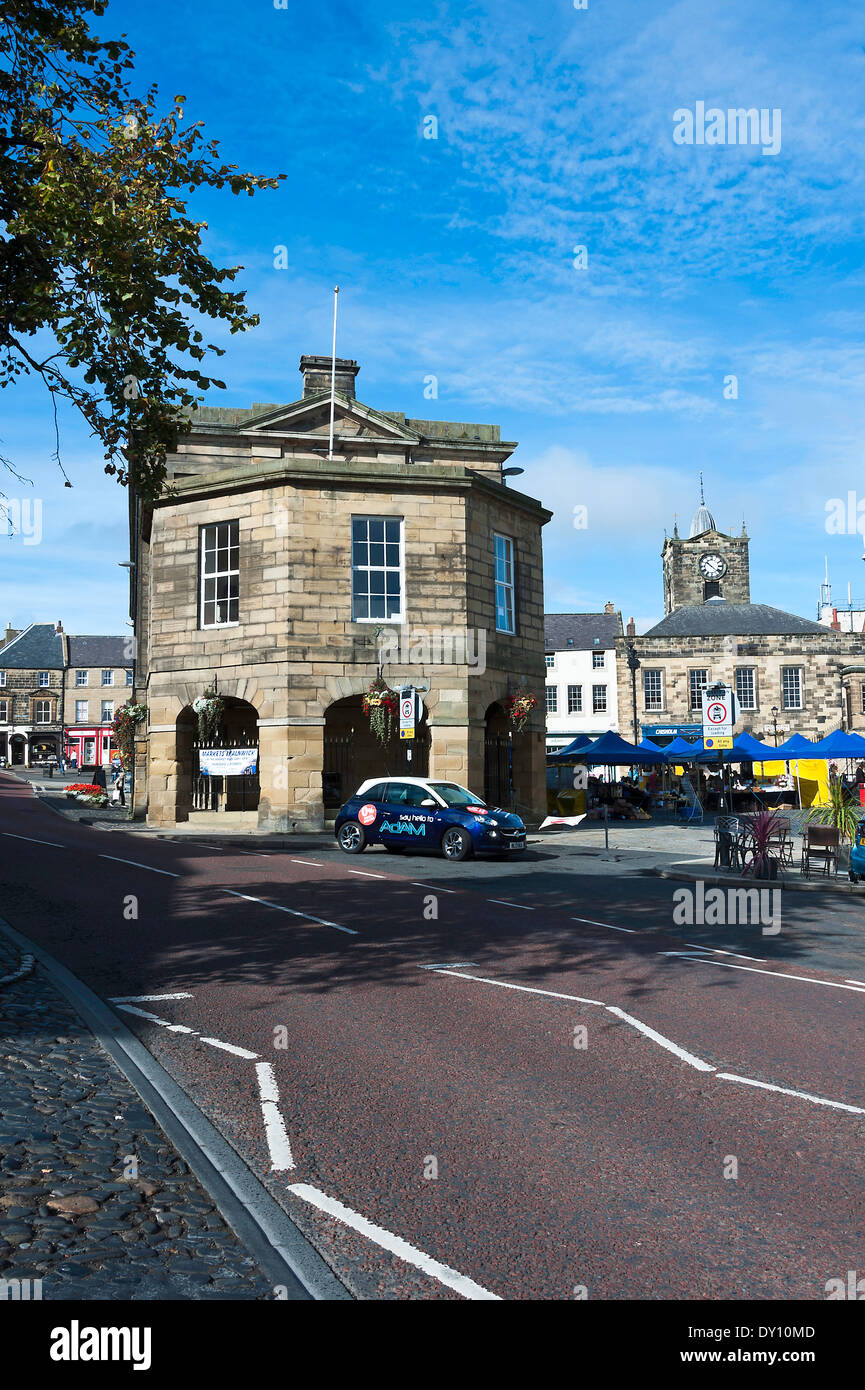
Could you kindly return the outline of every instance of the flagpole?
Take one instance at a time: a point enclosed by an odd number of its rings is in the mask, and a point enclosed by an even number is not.
[[[333,331],[331,385],[329,450],[328,458],[333,460],[334,421],[335,405],[335,373],[336,351],[337,319],[337,312],[339,287],[335,286],[334,292]]]

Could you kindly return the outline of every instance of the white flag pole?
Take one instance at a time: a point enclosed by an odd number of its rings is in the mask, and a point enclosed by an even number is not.
[[[334,292],[333,333],[332,356],[331,389],[330,412],[329,459],[333,459],[334,420],[335,406],[335,373],[336,351],[337,319],[337,312],[339,287],[335,286]]]

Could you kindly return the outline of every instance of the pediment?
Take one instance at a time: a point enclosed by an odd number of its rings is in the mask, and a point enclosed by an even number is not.
[[[324,392],[254,417],[239,426],[238,433],[246,435],[303,435],[328,437],[330,428],[330,392]],[[342,437],[349,435],[369,439],[377,438],[394,442],[417,443],[421,437],[403,422],[396,420],[336,391],[334,398],[334,432]]]

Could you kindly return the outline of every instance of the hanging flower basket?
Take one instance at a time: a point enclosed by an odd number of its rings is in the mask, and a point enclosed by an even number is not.
[[[507,696],[503,703],[508,717],[517,732],[521,731],[538,703],[537,698],[532,694],[527,694],[523,696]]]
[[[202,696],[196,698],[192,704],[192,708],[197,717],[199,743],[206,745],[214,741],[218,735],[220,728],[225,707],[225,700],[212,688],[207,688]]]
[[[395,720],[398,714],[399,704],[397,693],[388,687],[383,678],[377,677],[364,696],[362,704],[363,712],[369,719],[371,732],[384,747],[389,742],[393,734]]]
[[[113,741],[119,752],[124,768],[128,769],[131,765],[134,751],[134,739],[136,727],[147,717],[147,705],[128,703],[118,709],[112,724]]]

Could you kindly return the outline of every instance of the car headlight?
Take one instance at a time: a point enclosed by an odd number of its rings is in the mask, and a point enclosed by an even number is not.
[[[500,832],[493,826],[487,826],[486,829],[487,838],[496,839],[500,838]]]

